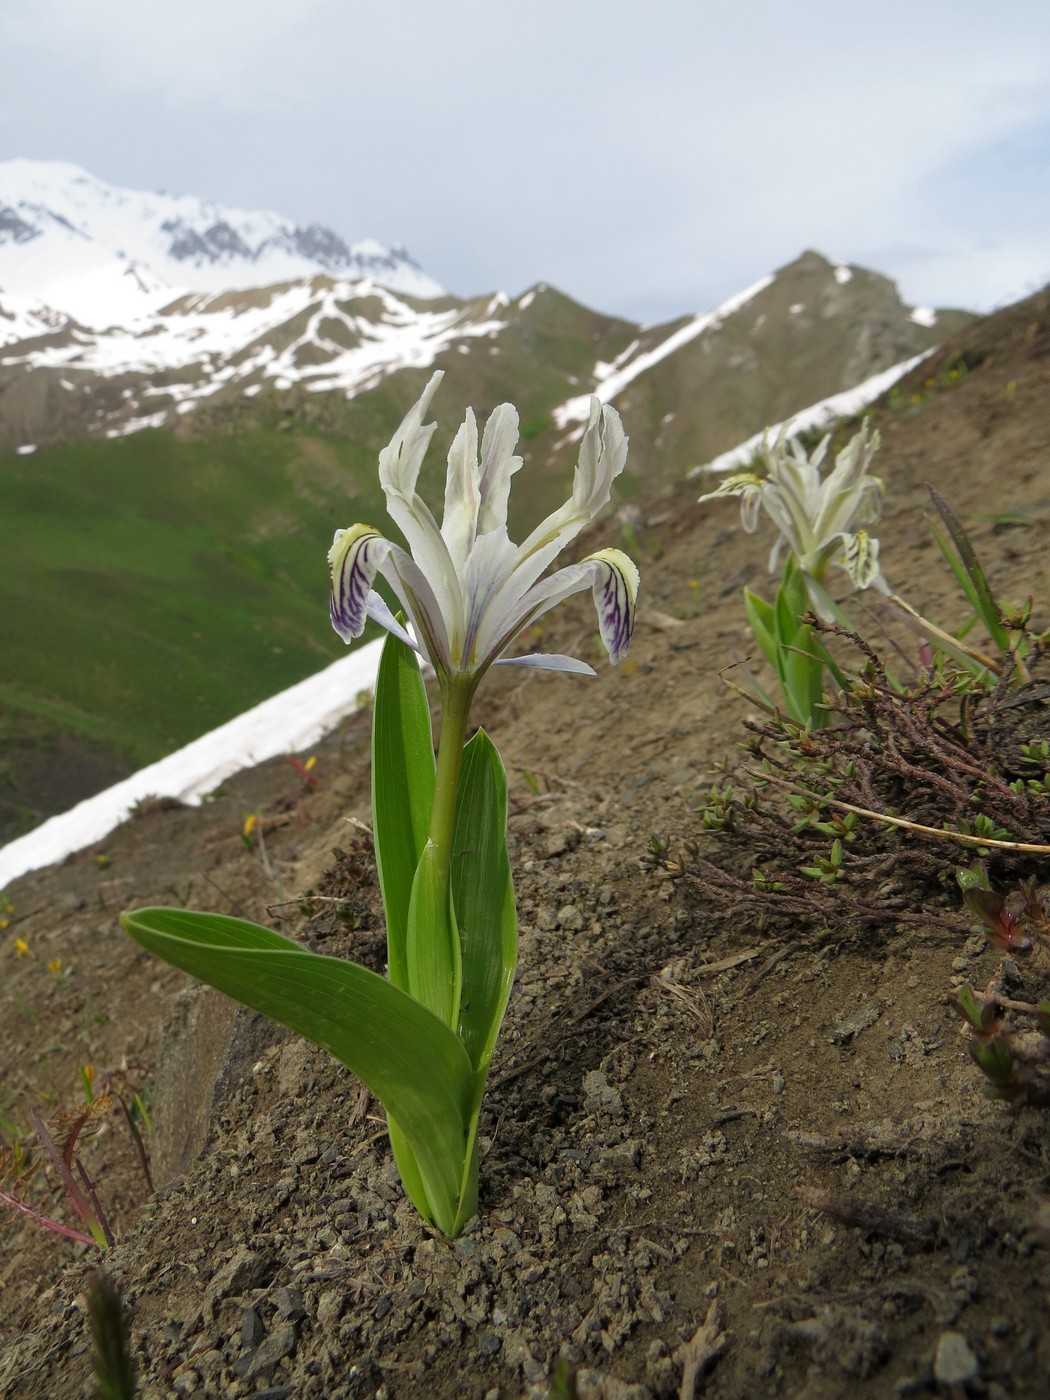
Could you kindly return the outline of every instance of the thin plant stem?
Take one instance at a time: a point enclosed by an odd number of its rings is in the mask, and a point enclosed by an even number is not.
[[[761,781],[774,783],[821,804],[872,819],[882,823],[941,839],[954,841],[978,848],[988,848],[1046,855],[1050,853],[1050,845],[1000,840],[935,828],[854,805],[813,792],[788,780],[760,770],[750,768],[744,771]]]
[[[460,771],[470,709],[476,685],[476,678],[469,676],[450,676],[442,686],[441,730],[438,748],[434,795],[429,837],[435,848],[439,869],[447,883],[451,865],[453,833]]]

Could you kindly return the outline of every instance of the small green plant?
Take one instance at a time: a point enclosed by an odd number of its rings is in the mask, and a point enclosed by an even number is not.
[[[744,590],[745,609],[753,635],[777,677],[787,715],[799,723],[820,727],[827,722],[827,713],[822,704],[825,674],[829,672],[840,687],[846,683],[842,672],[815,635],[807,609],[806,589],[802,573],[793,555],[788,555],[775,603],[771,605],[749,589]],[[769,713],[773,713],[777,707],[755,679],[747,674],[752,693]]]
[[[409,544],[410,553],[363,523],[338,532],[329,555],[332,626],[348,642],[362,635],[368,617],[389,631],[377,677],[372,729],[372,830],[387,927],[388,976],[384,978],[357,964],[311,952],[283,935],[245,920],[175,909],[145,909],[123,915],[124,930],[150,951],[322,1045],[360,1077],[386,1108],[390,1141],[405,1190],[423,1217],[447,1235],[457,1236],[478,1209],[479,1111],[515,971],[518,935],[507,839],[508,794],[504,763],[482,729],[469,738],[471,704],[489,666],[511,663],[590,675],[593,669],[575,658],[542,654],[510,659],[502,654],[535,620],[567,596],[590,587],[597,607],[601,639],[613,663],[626,655],[632,635],[638,584],[636,565],[618,550],[605,549],[547,576],[552,561],[605,506],[626,460],[627,443],[616,412],[593,399],[570,497],[518,547],[507,536],[510,479],[520,467],[516,411],[504,404],[490,416],[479,451],[475,418],[470,410],[449,452],[443,523],[440,528],[415,488],[434,426],[422,422],[441,377],[436,373],[380,458],[379,471],[389,513]],[[436,761],[429,703],[419,667],[420,655],[433,666],[442,698]],[[398,618],[372,586],[380,572],[404,609]]]
[[[948,995],[948,1002],[961,1018],[967,1031],[967,1050],[988,1081],[986,1089],[990,1097],[1042,1107],[1050,1107],[1050,999],[1036,1004],[1019,1002],[988,992],[980,994],[967,984]],[[1006,1019],[1004,1011],[1034,1021],[1038,1034],[1021,1031],[1015,1023]]]

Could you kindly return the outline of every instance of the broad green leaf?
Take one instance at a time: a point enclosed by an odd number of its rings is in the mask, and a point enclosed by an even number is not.
[[[416,1162],[427,1200],[414,1202],[444,1233],[452,1233],[460,1213],[460,1195],[469,1126],[474,1116],[474,1077],[469,1058],[457,1035],[391,982],[352,962],[310,952],[272,930],[231,917],[162,908],[147,908],[120,916],[125,931],[143,947],[219,990],[286,1025],[332,1053],[367,1085],[397,1122]]]
[[[812,722],[817,728],[822,726],[824,717],[818,707],[822,696],[824,667],[821,657],[815,653],[809,627],[801,627],[796,632],[793,642],[784,650],[785,694],[794,718],[801,723]]]
[[[405,952],[409,905],[413,881],[428,835],[435,785],[435,764],[429,707],[416,656],[405,644],[391,635],[384,644],[375,691],[372,739],[372,823],[377,866],[387,925],[389,979],[404,991],[408,986]]]
[[[408,915],[405,952],[408,989],[412,997],[439,1017],[446,1026],[454,1029],[458,1020],[462,981],[462,964],[460,944],[454,911],[451,904],[448,873],[442,868],[436,845],[429,841],[425,846],[414,877]]]
[[[454,828],[451,881],[453,904],[462,952],[462,992],[459,1019],[459,1032],[473,1066],[483,1077],[490,1063],[514,979],[518,950],[517,926],[512,878],[507,851],[507,783],[503,762],[485,731],[479,730],[464,748]]]
[[[744,605],[749,625],[761,650],[769,663],[774,669],[778,669],[777,649],[774,610],[771,604],[745,587],[744,594]]]
[[[435,1218],[420,1168],[407,1138],[388,1110],[387,1115],[388,1137],[400,1178],[406,1193],[421,1215],[427,1220],[433,1223]]]
[[[786,561],[780,586],[777,593],[775,608],[776,628],[781,644],[790,645],[801,625],[800,620],[802,615],[809,610],[809,602],[803,577],[793,555],[789,555]]]

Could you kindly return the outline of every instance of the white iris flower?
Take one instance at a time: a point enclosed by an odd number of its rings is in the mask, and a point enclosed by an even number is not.
[[[518,436],[518,414],[511,404],[497,406],[486,424],[479,459],[477,423],[470,408],[449,452],[443,521],[440,527],[416,489],[421,464],[436,425],[422,423],[443,374],[437,371],[379,459],[379,471],[389,513],[408,543],[409,552],[360,523],[337,532],[330,554],[332,627],[348,642],[360,635],[369,616],[423,654],[442,680],[472,686],[524,628],[570,594],[593,588],[601,638],[614,664],[627,653],[633,630],[639,581],[636,565],[618,549],[604,549],[543,578],[548,566],[609,501],[612,483],[626,465],[627,443],[617,412],[593,398],[569,501],[540,524],[520,546],[508,538],[507,515],[511,478],[523,462],[514,452]],[[502,661],[594,675],[587,663],[565,656],[537,654]],[[412,625],[415,639],[402,627],[372,585],[378,572],[388,581]]]
[[[822,587],[829,565],[844,568],[855,588],[883,587],[879,563],[879,542],[860,527],[880,519],[884,484],[868,472],[880,440],[866,419],[861,429],[837,456],[834,467],[823,480],[820,471],[831,438],[827,435],[809,457],[798,441],[787,441],[787,428],[782,430],[773,444],[764,439],[762,451],[767,476],[747,472],[730,475],[717,489],[700,497],[701,502],[725,496],[741,496],[741,522],[748,533],[755,532],[763,508],[780,531],[770,556],[770,572],[776,572],[781,550],[785,545],[794,556],[804,576]]]

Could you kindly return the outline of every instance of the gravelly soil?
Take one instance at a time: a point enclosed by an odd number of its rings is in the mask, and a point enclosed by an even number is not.
[[[542,1398],[559,1355],[572,1365],[580,1397],[877,1397],[902,1394],[1044,1397],[1050,1384],[1050,1121],[1044,1111],[1008,1108],[985,1097],[944,994],[962,979],[983,986],[1002,961],[982,938],[919,925],[837,937],[785,920],[733,927],[689,889],[646,872],[640,862],[651,832],[689,839],[711,770],[740,742],[746,708],[721,673],[747,641],[739,590],[762,579],[768,538],[742,535],[732,506],[697,508],[695,483],[646,504],[637,530],[645,600],[630,660],[592,680],[505,673],[485,689],[477,712],[505,756],[512,779],[511,837],[523,941],[519,975],[486,1102],[480,1217],[454,1244],[422,1227],[398,1189],[377,1105],[326,1055],[152,961],[120,934],[116,913],[146,903],[186,904],[268,920],[312,945],[382,967],[382,923],[367,840],[367,716],[358,716],[319,747],[314,790],[283,760],[240,775],[200,809],[151,808],[96,848],[16,883],[3,950],[0,1111],[6,1136],[28,1124],[30,1108],[78,1102],[82,1065],[153,1085],[152,1195],[123,1120],[115,1113],[85,1145],[84,1157],[119,1239],[104,1264],[128,1302],[143,1396]],[[1045,294],[969,329],[877,410],[888,494],[882,561],[893,583],[928,614],[954,625],[964,612],[926,532],[923,480],[933,481],[966,521],[998,591],[1050,599],[1046,547],[1050,508],[1050,302]],[[10,1214],[0,1272],[0,1395],[40,1400],[91,1394],[84,1288],[95,1255]],[[594,624],[581,604],[545,623],[542,646],[591,654]],[[253,810],[264,836],[248,849],[239,832]],[[1024,997],[1048,994],[1025,969]],[[1011,527],[987,518],[1007,511],[1027,518]]]

